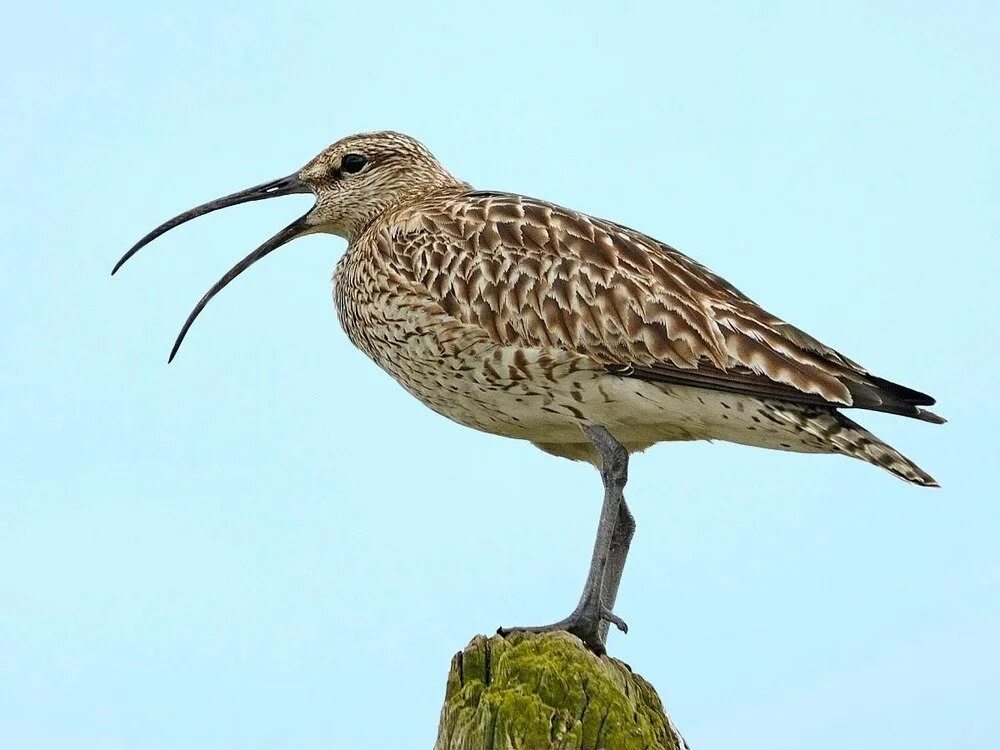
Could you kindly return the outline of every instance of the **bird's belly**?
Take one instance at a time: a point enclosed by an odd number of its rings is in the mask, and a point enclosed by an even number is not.
[[[362,305],[352,298],[358,289],[339,286],[337,298],[340,320],[351,341],[422,403],[441,415],[470,428],[512,438],[526,439],[544,446],[586,443],[580,423],[601,424],[630,449],[638,450],[663,441],[716,439],[792,451],[824,451],[821,442],[772,410],[765,401],[723,392],[683,386],[672,386],[612,375],[587,357],[558,348],[501,345],[490,339],[482,330],[440,314],[424,314],[424,300],[385,293]],[[575,456],[574,450],[552,451]]]
[[[507,437],[536,441],[547,440],[575,442],[582,439],[580,422],[589,420],[587,399],[598,396],[601,373],[587,369],[576,369],[571,361],[561,361],[549,356],[538,357],[539,350],[522,351],[516,359],[523,369],[519,370],[511,364],[516,357],[502,347],[491,346],[485,350],[456,360],[416,357],[410,352],[397,349],[391,357],[377,358],[376,362],[393,376],[408,392],[437,413],[470,428]]]
[[[782,450],[816,452],[827,450],[820,441],[769,408],[768,402],[740,395],[683,386],[667,386],[611,375],[568,353],[549,350],[490,346],[472,347],[463,358],[426,357],[409,347],[396,347],[375,359],[409,392],[434,411],[464,426],[498,435],[527,440],[544,445],[576,445],[587,442],[580,428],[581,423],[600,423],[632,450],[640,450],[658,442],[715,439]]]

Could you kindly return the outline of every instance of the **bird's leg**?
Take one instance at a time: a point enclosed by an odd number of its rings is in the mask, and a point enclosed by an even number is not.
[[[604,653],[608,623],[614,623],[622,632],[627,632],[627,624],[611,612],[634,527],[634,520],[624,503],[623,490],[627,480],[628,452],[604,427],[584,424],[583,429],[601,457],[601,474],[604,487],[604,498],[590,567],[582,595],[574,611],[566,618],[550,625],[535,627],[502,628],[497,631],[502,634],[513,631],[546,632],[557,630],[565,630],[579,637],[590,648],[598,653]]]
[[[612,539],[607,566],[602,587],[603,600],[607,608],[613,611],[617,598],[618,591],[631,541],[636,528],[636,522],[623,496],[620,502],[618,516]],[[600,640],[606,643],[609,626],[608,620],[602,620],[599,629]]]

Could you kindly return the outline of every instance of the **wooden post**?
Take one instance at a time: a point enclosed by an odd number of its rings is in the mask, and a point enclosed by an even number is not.
[[[584,647],[578,639],[564,632],[539,635],[520,633],[505,636],[477,637],[452,660],[435,750],[684,750],[688,747],[664,711],[655,689],[625,664],[608,656],[598,657]]]

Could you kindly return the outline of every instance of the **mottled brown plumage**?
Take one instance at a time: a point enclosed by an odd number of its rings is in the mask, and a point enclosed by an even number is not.
[[[605,541],[599,539],[588,587],[605,587],[606,610],[585,596],[578,610],[597,622],[615,621],[610,611],[633,524],[621,496],[627,462],[617,451],[638,451],[660,441],[718,439],[789,451],[845,454],[870,462],[918,485],[936,486],[929,474],[838,411],[849,407],[881,411],[933,422],[944,421],[922,407],[934,403],[931,397],[883,379],[762,308],[705,267],[671,247],[637,231],[537,199],[507,193],[478,191],[449,173],[419,142],[397,132],[352,135],[330,146],[297,173],[192,209],[145,236],[118,264],[165,231],[196,216],[237,203],[296,192],[313,192],[316,205],[238,264],[204,296],[186,322],[173,352],[202,308],[223,286],[261,257],[301,234],[321,232],[341,235],[350,243],[334,274],[335,302],[342,325],[352,342],[422,402],[444,416],[475,429],[531,441],[548,452],[603,465],[608,498],[615,498]],[[604,574],[609,552],[616,572]],[[580,628],[579,617],[559,623]],[[604,641],[584,628],[590,642]]]
[[[787,450],[846,453],[883,466],[908,481],[933,485],[933,480],[889,447],[876,456],[855,446],[882,443],[835,410],[845,407],[872,409],[934,422],[944,421],[920,407],[934,403],[931,397],[872,375],[855,362],[759,307],[725,280],[677,250],[635,230],[543,201],[509,193],[477,191],[448,172],[420,142],[396,132],[353,135],[330,146],[292,177],[292,188],[278,181],[193,210],[149,233],[126,257],[173,225],[216,208],[285,192],[314,192],[318,203],[305,217],[234,269],[199,304],[183,331],[212,295],[256,259],[294,236],[315,232],[338,233],[350,242],[334,276],[337,311],[351,340],[414,395],[443,415],[480,430],[532,440],[548,451],[575,458],[596,459],[578,426],[589,421],[604,424],[633,451],[664,440],[717,438]],[[834,416],[821,431],[799,424],[803,415]],[[363,156],[365,166],[352,175],[341,167],[345,154]],[[848,445],[831,437],[839,431],[853,436]]]
[[[613,374],[830,406],[854,406],[921,417],[917,404],[932,404],[930,397],[873,377],[862,367],[762,309],[715,274],[673,248],[633,230],[538,200],[510,194],[460,191],[404,206],[360,240],[370,243],[451,316],[480,328],[500,345],[545,346],[581,353]]]

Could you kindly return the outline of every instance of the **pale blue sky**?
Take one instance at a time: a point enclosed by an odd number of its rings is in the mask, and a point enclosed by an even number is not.
[[[314,235],[277,252],[226,289],[202,316],[173,366],[164,360],[188,309],[231,264],[310,205],[306,196],[228,209],[177,230],[144,251],[112,282],[107,272],[124,249],[158,222],[194,204],[292,171],[331,141],[354,131],[391,127],[421,137],[452,171],[480,187],[530,193],[635,226],[694,255],[768,307],[887,377],[937,395],[945,428],[868,413],[857,417],[932,472],[945,488],[921,491],[859,462],[708,444],[660,446],[634,459],[628,493],[639,525],[618,608],[633,628],[609,647],[654,683],[694,748],[992,748],[1000,731],[1000,516],[996,487],[1000,187],[999,12],[995,3],[686,3],[446,4],[328,3],[28,3],[7,9],[0,55],[0,321],[0,746],[14,750],[215,750],[219,748],[430,748],[450,656],[478,632],[566,615],[584,578],[601,492],[595,472],[518,443],[463,430],[422,407],[345,341],[332,311],[328,278],[344,242]]]

